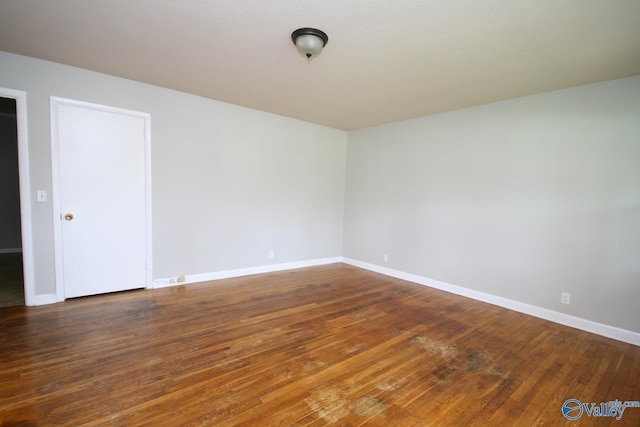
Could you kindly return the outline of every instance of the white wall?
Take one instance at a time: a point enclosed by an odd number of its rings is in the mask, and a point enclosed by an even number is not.
[[[501,102],[349,133],[345,222],[343,255],[349,258],[456,285],[640,333],[640,117],[640,76]],[[571,305],[560,305],[560,292],[571,292]],[[388,262],[383,262],[383,254],[388,254]]]
[[[36,294],[55,293],[51,203],[35,203],[35,190],[51,190],[49,97],[53,95],[152,113],[153,242],[154,278],[204,274],[220,271],[341,256],[368,262],[640,333],[640,174],[640,76],[538,95],[352,132],[345,132],[72,67],[0,52],[0,87],[27,91]],[[572,293],[571,306],[558,303],[561,291]],[[275,260],[267,259],[268,250],[275,250]]]
[[[0,87],[27,91],[31,184],[32,190],[51,190],[51,176],[49,99],[52,95],[151,113],[153,210],[153,246],[154,278],[201,274],[226,270],[341,256],[341,244],[347,133],[341,131],[157,87],[41,60],[0,52]],[[55,293],[51,203],[37,203],[32,195],[36,295]],[[275,259],[268,259],[269,250],[275,251]]]

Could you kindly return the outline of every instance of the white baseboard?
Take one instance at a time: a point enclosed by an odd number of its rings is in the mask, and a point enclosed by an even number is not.
[[[209,281],[273,272],[316,266],[342,262],[342,257],[334,257],[294,262],[268,265],[223,271],[208,273],[190,275],[184,276],[184,281],[178,282],[178,277],[167,278],[163,279],[157,279],[153,281],[153,288],[160,288]]]
[[[573,316],[563,313],[482,292],[436,280],[344,257],[335,257],[269,265],[184,276],[185,281],[179,282],[177,277],[153,280],[153,288],[160,288],[259,274],[323,265],[342,262],[353,266],[448,292],[505,308],[599,335],[640,346],[640,333],[635,332]],[[41,294],[34,296],[33,305],[44,305],[58,302],[56,294]]]
[[[22,248],[1,248],[0,250],[0,254],[13,253],[20,253],[22,252]]]
[[[35,306],[51,304],[58,302],[56,294],[36,294],[33,298],[33,304],[29,304]]]
[[[396,278],[427,286],[512,310],[592,333],[640,346],[640,333],[635,332],[603,324],[551,310],[482,292],[443,282],[408,273],[348,258],[343,257],[341,262],[361,268]]]

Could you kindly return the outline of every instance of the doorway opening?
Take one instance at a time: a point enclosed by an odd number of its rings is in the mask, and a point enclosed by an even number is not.
[[[0,97],[0,307],[25,305],[22,246],[22,240],[19,174],[17,108],[16,99]]]

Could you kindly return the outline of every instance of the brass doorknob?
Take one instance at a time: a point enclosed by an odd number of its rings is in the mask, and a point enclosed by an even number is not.
[[[66,219],[64,220],[70,221],[74,218],[73,215],[74,214],[67,213],[68,214],[65,214],[64,218]]]

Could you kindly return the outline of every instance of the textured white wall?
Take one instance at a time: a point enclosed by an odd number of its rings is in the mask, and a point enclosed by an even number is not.
[[[349,133],[344,243],[343,253],[346,257],[453,284],[640,333],[640,184],[640,77],[632,77],[511,100]],[[571,292],[571,305],[560,305],[560,292]]]
[[[57,96],[151,113],[154,278],[206,273],[280,263],[336,257],[341,254],[346,148],[346,132],[89,71],[26,57],[0,52],[0,87],[27,91],[31,184],[33,190],[51,190],[49,96]],[[51,203],[36,203],[34,193],[32,197],[36,294],[55,294]],[[269,250],[275,251],[275,259],[268,259]]]

